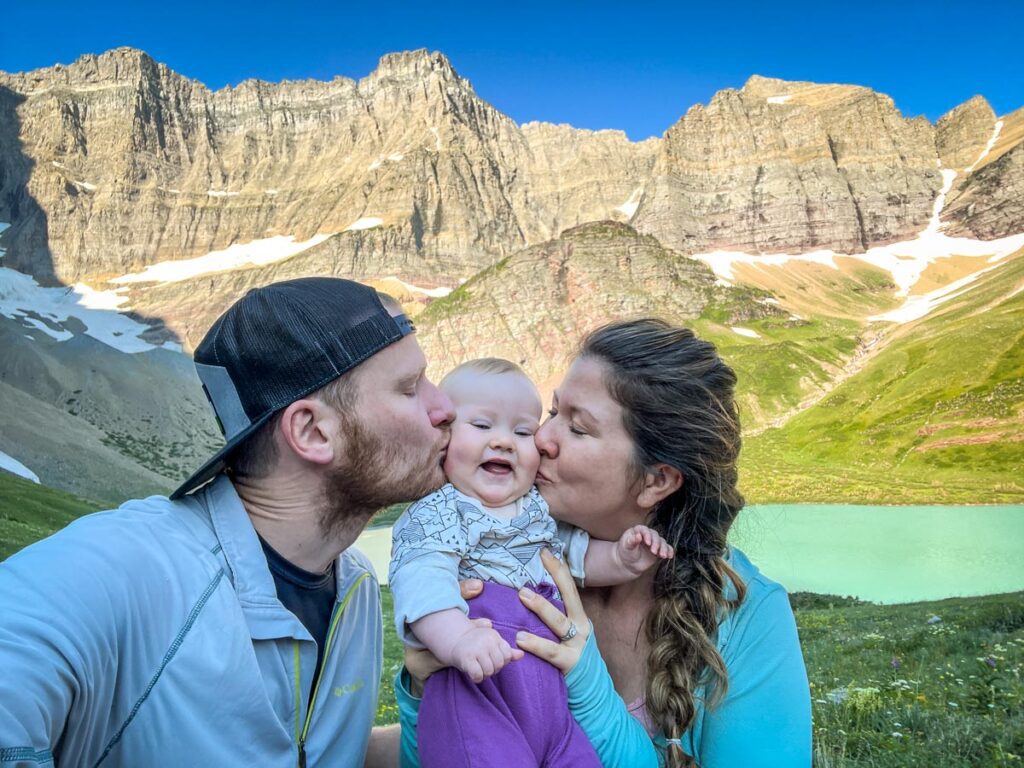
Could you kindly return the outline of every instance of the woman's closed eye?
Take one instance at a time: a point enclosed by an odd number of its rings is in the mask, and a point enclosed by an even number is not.
[[[569,422],[568,428],[571,433],[578,436],[582,436],[587,435],[587,432],[571,421]],[[558,410],[553,405],[547,412],[549,420],[558,416]]]

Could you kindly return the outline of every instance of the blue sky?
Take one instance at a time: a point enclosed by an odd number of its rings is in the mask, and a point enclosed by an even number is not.
[[[518,121],[541,120],[595,129],[619,128],[635,140],[661,134],[694,103],[706,103],[719,88],[739,88],[752,73],[787,79],[861,84],[891,95],[905,116],[923,114],[932,120],[980,92],[1000,115],[1024,106],[1024,2],[833,2],[755,3],[533,2],[529,0],[507,4],[424,2],[297,3],[141,2],[72,3],[15,1],[4,10],[0,34],[0,71],[20,71],[72,61],[80,55],[127,44],[141,49],[175,70],[215,88],[253,78],[269,80],[366,76],[384,53],[419,48],[443,51],[483,98]]]

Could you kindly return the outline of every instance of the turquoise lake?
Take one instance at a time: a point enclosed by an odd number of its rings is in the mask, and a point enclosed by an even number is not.
[[[732,543],[743,550],[766,575],[782,583],[788,590],[850,595],[874,602],[897,603],[1024,590],[1024,505],[963,507],[941,506],[764,505],[744,508],[731,533]],[[385,528],[366,530],[356,545],[372,559],[382,582],[386,581],[391,529]]]
[[[767,505],[745,508],[734,526],[731,539],[767,574],[791,590],[856,596],[874,602],[897,603],[1024,590],[1024,506],[929,506]]]

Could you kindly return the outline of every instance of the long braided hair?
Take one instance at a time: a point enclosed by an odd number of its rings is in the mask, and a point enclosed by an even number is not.
[[[652,318],[611,323],[589,334],[582,343],[580,357],[602,361],[608,392],[623,409],[625,426],[634,443],[634,468],[639,479],[647,469],[662,463],[678,469],[683,477],[682,487],[656,505],[649,524],[676,548],[676,557],[657,566],[653,589],[654,605],[646,617],[645,630],[650,649],[647,660],[646,709],[669,739],[679,739],[693,723],[698,698],[711,707],[724,695],[728,683],[725,665],[716,645],[718,626],[727,611],[737,607],[745,596],[745,586],[724,560],[727,532],[745,501],[737,489],[737,460],[741,444],[739,420],[734,398],[735,374],[720,358],[713,344],[699,339],[689,330]],[[693,762],[677,744],[669,744],[668,765],[689,766]]]

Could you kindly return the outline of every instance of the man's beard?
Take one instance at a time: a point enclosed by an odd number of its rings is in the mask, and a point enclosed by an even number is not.
[[[417,464],[410,462],[411,453],[399,437],[386,438],[366,428],[358,416],[343,414],[341,430],[346,439],[346,450],[343,459],[329,471],[325,484],[325,507],[320,519],[321,530],[327,537],[343,528],[356,527],[361,531],[375,512],[394,503],[415,500],[436,490],[445,481],[440,465],[441,458],[436,446],[431,446]],[[401,476],[403,466],[409,467]]]

